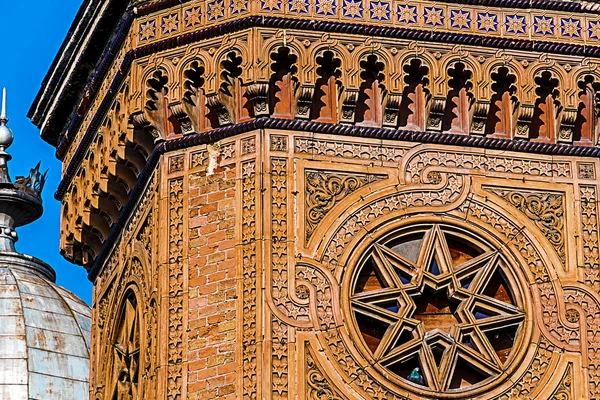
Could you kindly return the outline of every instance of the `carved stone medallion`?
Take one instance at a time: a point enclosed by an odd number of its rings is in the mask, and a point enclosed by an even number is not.
[[[352,274],[349,303],[357,342],[361,343],[364,356],[384,376],[405,389],[421,394],[428,392],[438,394],[448,393],[465,395],[499,383],[505,379],[508,367],[517,361],[519,348],[523,345],[526,320],[524,292],[504,252],[479,235],[445,224],[425,224],[407,226],[376,241],[366,251]]]

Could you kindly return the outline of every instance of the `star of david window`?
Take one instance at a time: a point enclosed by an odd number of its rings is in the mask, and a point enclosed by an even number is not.
[[[134,294],[130,293],[126,298],[124,302],[120,317],[117,323],[117,328],[113,346],[114,361],[113,370],[114,377],[113,378],[114,386],[112,400],[130,400],[137,399],[138,389],[139,362],[140,350],[140,335],[139,320],[137,308],[137,301]]]
[[[501,376],[515,357],[516,350],[521,344],[525,321],[523,301],[518,282],[511,270],[504,254],[484,240],[466,231],[443,224],[425,224],[405,229],[372,244],[363,256],[352,277],[350,303],[356,331],[363,343],[363,350],[372,364],[392,380],[406,387],[437,392],[454,392],[474,389]]]

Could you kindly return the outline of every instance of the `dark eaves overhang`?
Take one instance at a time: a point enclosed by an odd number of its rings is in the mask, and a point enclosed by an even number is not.
[[[42,138],[53,146],[57,146],[65,132],[78,127],[71,123],[84,115],[93,99],[101,82],[122,45],[136,16],[146,15],[161,9],[186,2],[190,0],[161,0],[157,1],[139,0],[135,1],[113,0],[85,0],[80,9],[58,53],[53,62],[27,115],[40,130]]]

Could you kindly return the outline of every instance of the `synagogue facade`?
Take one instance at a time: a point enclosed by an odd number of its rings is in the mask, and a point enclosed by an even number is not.
[[[61,251],[67,259],[86,268],[94,285],[90,391],[91,399],[539,399],[599,399],[600,395],[600,257],[598,229],[600,156],[600,4],[588,1],[344,0],[168,0],[119,2],[87,0],[84,4],[29,113],[45,140],[54,146],[65,168],[55,197],[62,202]]]

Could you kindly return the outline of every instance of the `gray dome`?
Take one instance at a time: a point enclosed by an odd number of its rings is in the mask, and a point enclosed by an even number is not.
[[[54,273],[49,266],[37,259],[17,253],[0,253],[0,400],[62,400],[85,399],[89,397],[88,388],[90,336],[91,324],[91,310],[85,303],[71,293],[53,283],[53,277],[46,272]]]
[[[34,257],[18,253],[14,247],[18,237],[15,228],[31,223],[43,214],[41,194],[47,176],[39,171],[40,164],[31,170],[29,176],[18,177],[13,184],[8,171],[7,162],[12,158],[5,150],[12,142],[12,132],[6,127],[6,92],[4,89],[0,123],[0,400],[76,400],[88,398],[89,358],[91,319],[91,309],[73,294],[55,284],[55,272],[49,265]]]

